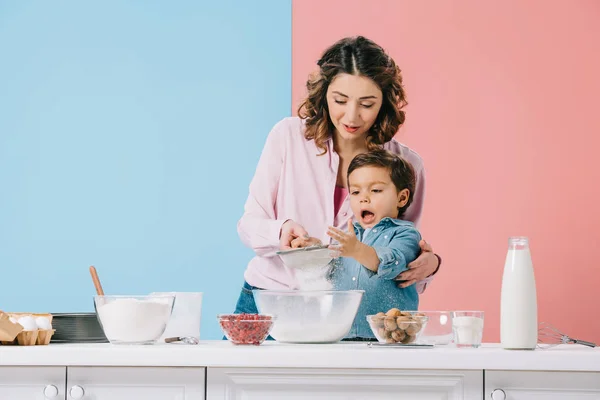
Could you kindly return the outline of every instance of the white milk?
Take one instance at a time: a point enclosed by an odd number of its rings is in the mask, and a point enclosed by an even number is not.
[[[505,262],[501,293],[501,344],[504,349],[535,349],[538,341],[538,332],[536,286],[528,239],[521,237],[510,237],[509,246]]]
[[[483,325],[484,321],[482,318],[474,316],[455,316],[452,321],[455,339],[455,343],[459,346],[467,346],[478,347],[481,345],[483,330]]]

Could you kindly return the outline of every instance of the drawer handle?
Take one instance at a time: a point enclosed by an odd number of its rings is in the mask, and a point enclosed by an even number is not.
[[[48,399],[55,398],[58,394],[58,388],[54,385],[46,385],[44,389],[44,397]]]
[[[76,385],[70,388],[69,394],[72,399],[77,399],[75,400],[81,399],[84,397],[85,393],[84,389],[80,386],[78,385]]]
[[[506,393],[501,389],[495,389],[491,394],[491,399],[494,400],[506,400]]]

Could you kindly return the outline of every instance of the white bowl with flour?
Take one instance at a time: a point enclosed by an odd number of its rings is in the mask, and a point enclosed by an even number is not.
[[[154,344],[163,334],[168,323],[172,312],[175,296],[168,295],[130,296],[106,295],[104,296],[95,296],[94,301],[97,317],[107,339],[114,344]]]
[[[274,315],[276,319],[270,334],[275,340],[284,343],[336,343],[345,337],[351,329],[364,293],[364,290],[349,290],[345,291],[327,290],[310,290],[306,291],[296,290],[254,290],[253,292],[257,307],[260,313]]]

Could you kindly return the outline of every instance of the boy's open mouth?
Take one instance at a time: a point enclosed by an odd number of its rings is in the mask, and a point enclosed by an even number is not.
[[[364,223],[369,224],[373,222],[375,218],[375,216],[373,212],[367,210],[363,210],[361,213],[361,217]]]

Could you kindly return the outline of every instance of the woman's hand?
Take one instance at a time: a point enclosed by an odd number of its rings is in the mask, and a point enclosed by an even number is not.
[[[303,237],[294,238],[291,242],[291,247],[294,248],[300,248],[320,245],[323,243],[318,238],[301,236]]]
[[[295,239],[302,238],[302,241],[296,241],[295,243],[296,247],[304,247],[299,245],[303,241],[306,241],[310,239],[308,234],[304,227],[290,219],[285,222],[284,223],[281,228],[280,237],[280,250],[288,250],[294,247],[292,243]]]
[[[404,271],[397,276],[395,280],[404,282],[398,284],[398,288],[405,288],[413,284],[430,276],[437,271],[439,264],[439,259],[433,252],[432,246],[423,240],[421,240],[419,244],[421,248],[421,254],[412,262],[408,264],[408,270]]]

